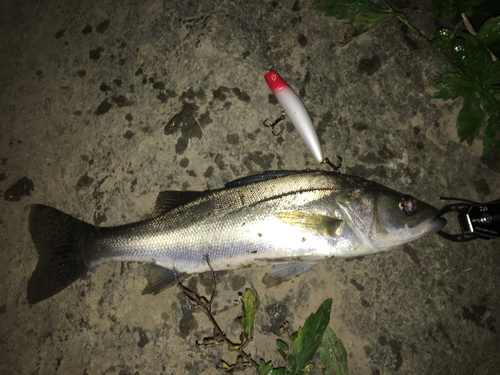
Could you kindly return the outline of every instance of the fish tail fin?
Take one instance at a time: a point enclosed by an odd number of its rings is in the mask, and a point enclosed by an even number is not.
[[[83,276],[89,268],[89,261],[85,247],[97,227],[84,222],[51,207],[36,204],[31,206],[29,218],[29,228],[31,236],[39,255],[37,266],[28,283],[27,292],[27,299],[30,304],[35,304],[56,294]]]

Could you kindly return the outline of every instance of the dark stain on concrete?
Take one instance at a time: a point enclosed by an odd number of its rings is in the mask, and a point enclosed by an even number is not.
[[[274,302],[270,304],[265,307],[265,311],[268,316],[270,321],[270,325],[262,327],[262,331],[272,333],[279,335],[280,333],[280,329],[289,319],[290,313],[287,306],[289,302],[289,297],[280,302]],[[299,329],[296,326],[295,330]]]
[[[89,177],[86,173],[85,175],[81,176],[76,185],[76,191],[78,191],[82,189],[83,188],[88,188],[94,182],[94,178]]]
[[[213,90],[212,93],[214,99],[216,100],[225,101],[227,97],[226,94],[226,93],[230,92],[230,89],[228,87],[222,86],[218,86],[220,87],[216,90]]]
[[[92,60],[96,61],[100,59],[101,55],[101,54],[104,50],[104,48],[100,47],[89,51],[89,58]]]
[[[305,47],[307,46],[307,37],[303,34],[299,34],[297,40],[300,46],[304,48]]]
[[[133,131],[127,130],[123,136],[125,139],[129,140],[136,134],[132,132]]]
[[[358,72],[362,73],[366,73],[369,77],[370,76],[377,72],[381,66],[381,61],[379,56],[377,55],[376,55],[371,58],[369,58],[361,59],[358,65]]]
[[[137,344],[139,348],[144,348],[144,347],[148,342],[149,344],[149,338],[148,338],[144,329],[140,327],[134,327],[133,330],[133,332],[137,332],[139,335],[139,340]]]
[[[195,119],[194,120],[195,113],[198,109],[197,105],[190,103],[185,103],[183,107],[180,112],[173,116],[167,123],[164,129],[165,135],[171,135],[175,133],[185,124],[186,124],[188,128],[195,127],[193,126],[197,125]]]
[[[217,165],[220,170],[224,170],[225,169],[224,156],[222,154],[218,153],[215,157],[214,159],[214,163]]]
[[[120,96],[116,96],[112,97],[113,103],[114,101],[116,105],[117,103],[118,108],[127,107],[131,106],[134,103],[128,99],[123,95],[118,95]]]
[[[231,134],[228,134],[226,137],[227,142],[232,145],[238,145],[239,143],[239,135],[235,133]]]
[[[384,144],[382,148],[377,151],[377,154],[384,160],[388,160],[394,158],[396,155],[396,153],[388,148],[387,144]]]
[[[325,145],[326,141],[323,136],[327,129],[327,128],[331,126],[333,122],[333,114],[330,110],[322,115],[321,119],[316,126],[318,138],[319,138],[320,144]]]
[[[468,320],[474,323],[477,327],[488,328],[492,332],[496,332],[495,326],[492,324],[496,322],[496,319],[490,315],[485,321],[484,316],[488,310],[487,306],[483,304],[474,305],[470,306],[470,308],[463,306],[462,311],[462,315],[463,319]]]
[[[373,164],[382,165],[384,161],[383,158],[382,158],[378,156],[374,153],[372,152],[368,152],[368,153],[364,155],[360,155],[358,158],[358,161],[368,164]]]
[[[182,293],[178,293],[177,296],[181,305],[181,313],[182,317],[179,323],[179,334],[184,340],[192,332],[198,328],[198,324],[196,320],[193,315],[194,308],[191,303],[186,296]],[[196,283],[197,281],[197,277],[192,277],[188,280],[187,287],[198,294],[197,287]]]
[[[350,281],[352,285],[354,285],[356,287],[358,291],[362,291],[364,290],[364,286],[356,281],[355,279],[351,279]]]
[[[200,88],[198,91],[196,91],[192,88],[190,88],[187,92],[183,92],[180,97],[179,100],[184,100],[188,99],[189,100],[193,100],[196,98],[200,100],[204,100],[205,98],[205,94],[204,90]]]
[[[175,149],[177,154],[182,154],[187,148],[189,144],[188,139],[182,137],[180,138],[179,138],[175,146]]]
[[[4,200],[14,202],[20,201],[23,196],[30,196],[32,191],[34,190],[34,182],[26,177],[23,177],[13,184],[5,191],[4,196]]]
[[[274,94],[269,94],[268,97],[268,101],[270,104],[277,105],[279,103],[277,99]]]
[[[90,25],[86,25],[82,31],[82,34],[87,35],[91,33],[92,33],[92,27]]]
[[[64,33],[66,29],[64,28],[60,30],[55,34],[55,38],[57,39],[61,39],[64,35]]]
[[[99,89],[104,92],[110,91],[111,89],[110,85],[109,87],[105,82],[102,82]]]
[[[101,214],[95,213],[93,219],[94,225],[98,226],[105,222],[107,222],[107,218],[105,214]]]
[[[230,285],[233,291],[238,291],[242,289],[245,285],[246,281],[245,277],[244,277],[240,275],[236,275],[231,278]]]
[[[110,20],[109,19],[102,22],[98,25],[96,27],[96,32],[101,34],[105,32],[108,28],[110,24]]]
[[[480,196],[487,196],[491,194],[491,191],[485,179],[483,178],[481,178],[481,179],[474,181],[474,187]]]
[[[369,128],[368,124],[361,122],[354,122],[352,126],[354,130],[361,132],[368,129]]]
[[[250,97],[246,92],[242,91],[238,88],[233,88],[232,90],[233,92],[239,100],[249,103],[251,101]]]
[[[102,115],[107,113],[111,109],[112,105],[113,104],[109,103],[107,97],[105,100],[100,103],[95,112],[96,115]]]
[[[213,166],[209,166],[204,173],[204,177],[207,178],[211,177],[213,174],[214,168]]]
[[[274,154],[268,154],[261,151],[256,151],[247,154],[243,159],[243,163],[248,170],[252,173],[258,172],[259,170],[254,169],[254,165],[258,165],[260,170],[260,171],[265,170],[271,170],[272,162],[275,158]]]
[[[416,250],[410,245],[409,244],[405,244],[402,249],[410,258],[419,268],[421,267],[421,263]]]
[[[161,90],[165,90],[166,86],[165,87],[165,83],[160,81],[161,82],[157,82],[153,84],[153,89]]]

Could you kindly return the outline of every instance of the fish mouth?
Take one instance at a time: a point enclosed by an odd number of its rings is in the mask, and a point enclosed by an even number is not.
[[[429,232],[435,232],[440,230],[447,224],[447,220],[443,218],[439,217],[435,217],[430,223],[428,228]]]

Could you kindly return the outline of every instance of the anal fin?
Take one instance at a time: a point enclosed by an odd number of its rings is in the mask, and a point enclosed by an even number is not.
[[[285,281],[289,280],[307,271],[316,265],[316,263],[308,263],[303,262],[299,263],[285,263],[277,264],[273,265],[271,269],[266,273],[262,280],[262,281],[267,288],[271,287],[276,286],[280,284]]]
[[[142,292],[142,294],[157,294],[171,286],[177,281],[182,281],[186,275],[183,273],[177,273],[173,270],[163,267],[153,263],[150,263],[145,266],[147,272],[147,276],[148,282],[146,286]]]

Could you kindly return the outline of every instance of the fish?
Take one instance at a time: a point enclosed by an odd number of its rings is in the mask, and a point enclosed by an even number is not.
[[[326,259],[354,257],[385,251],[439,230],[445,226],[447,220],[436,217],[438,209],[409,195],[400,193],[375,182],[338,172],[305,170],[301,171],[268,171],[229,182],[223,188],[203,191],[164,191],[159,193],[151,217],[143,221],[110,227],[95,226],[48,206],[33,203],[29,216],[29,230],[38,254],[38,262],[27,286],[27,299],[30,304],[35,304],[56,295],[98,265],[111,261],[136,261],[146,263],[148,282],[142,294],[156,294],[190,274],[255,266],[272,265],[262,280],[266,286],[273,286],[299,275]]]

